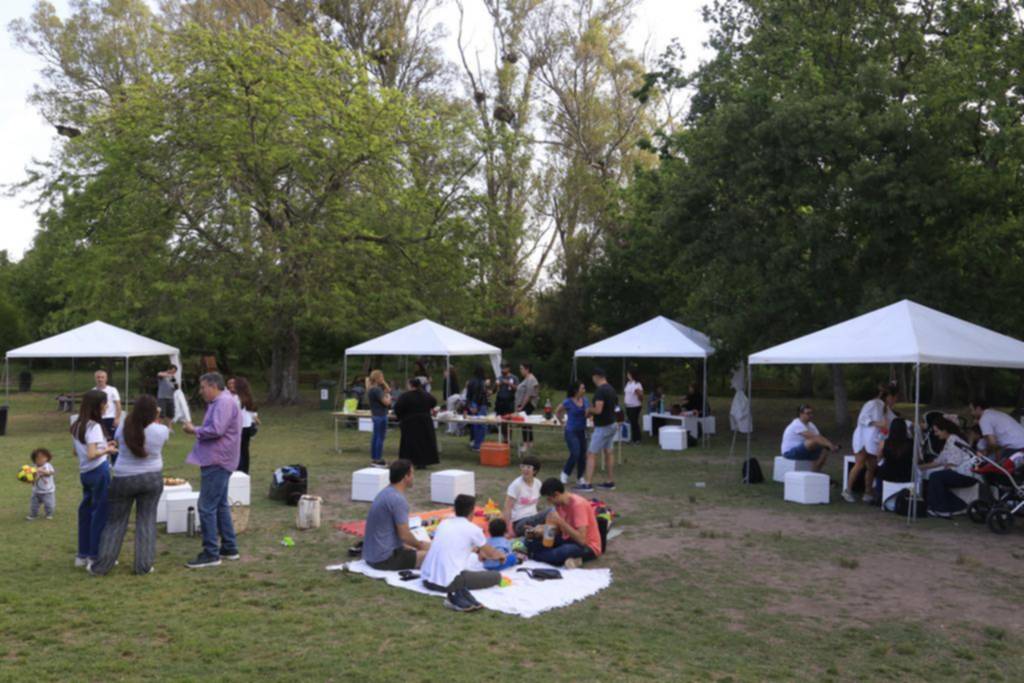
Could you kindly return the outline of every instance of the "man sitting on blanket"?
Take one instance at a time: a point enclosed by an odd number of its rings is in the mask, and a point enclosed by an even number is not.
[[[431,590],[447,593],[446,607],[459,611],[469,611],[479,608],[479,604],[467,591],[487,588],[499,585],[501,580],[501,572],[483,570],[476,559],[505,561],[505,553],[486,543],[483,531],[469,519],[475,508],[476,500],[474,496],[460,494],[455,498],[454,507],[455,517],[442,521],[435,532],[433,541],[422,565],[421,575],[424,586]]]
[[[590,502],[578,495],[566,492],[564,485],[558,478],[548,478],[543,482],[540,493],[552,504],[545,521],[547,525],[554,525],[558,530],[553,547],[545,547],[542,538],[543,528],[535,528],[527,543],[529,557],[537,561],[568,568],[579,568],[584,561],[592,560],[601,555],[601,538],[594,509]]]
[[[389,472],[390,486],[381,491],[374,499],[367,516],[362,557],[372,568],[388,571],[413,569],[421,565],[431,544],[427,541],[419,541],[413,535],[408,526],[409,508],[404,492],[413,486],[413,469],[410,460],[398,459],[390,465]]]

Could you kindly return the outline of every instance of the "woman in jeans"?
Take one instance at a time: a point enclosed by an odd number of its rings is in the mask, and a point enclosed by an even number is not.
[[[935,460],[929,463],[918,464],[918,469],[923,472],[929,472],[927,482],[926,499],[929,516],[949,518],[965,509],[968,505],[954,493],[952,489],[972,487],[977,482],[972,473],[974,454],[968,443],[961,437],[959,427],[944,417],[939,417],[932,426],[936,433],[944,442],[944,447]]]
[[[133,410],[118,428],[116,433],[120,454],[115,467],[115,474],[109,496],[109,517],[99,546],[99,559],[92,564],[89,571],[96,575],[105,575],[112,569],[119,555],[133,504],[136,508],[134,573],[142,575],[152,572],[156,552],[157,508],[163,488],[162,463],[162,448],[169,438],[170,430],[159,421],[159,412],[156,399],[149,395],[142,395],[136,398]]]
[[[107,403],[107,394],[103,391],[94,389],[85,393],[82,399],[79,416],[70,427],[74,451],[79,461],[80,479],[83,490],[83,497],[78,512],[78,550],[75,561],[75,567],[87,567],[97,558],[101,535],[107,522],[108,491],[110,480],[108,455],[117,452],[116,443],[107,441],[101,420]]]
[[[383,459],[383,448],[387,429],[388,413],[392,402],[391,397],[391,389],[385,379],[381,370],[377,369],[372,371],[366,381],[368,403],[371,411],[373,430],[371,441],[371,466],[382,467],[386,465]]]
[[[565,419],[564,437],[569,450],[569,456],[563,468],[560,478],[563,483],[567,483],[571,479],[573,468],[577,469],[577,481],[584,481],[584,474],[586,463],[587,442],[586,429],[587,423],[586,412],[590,404],[585,396],[586,388],[585,383],[579,382],[570,385],[567,391],[567,398],[556,408],[556,419],[560,422]]]

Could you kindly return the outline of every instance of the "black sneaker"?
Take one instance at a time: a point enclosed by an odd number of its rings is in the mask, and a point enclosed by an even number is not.
[[[185,567],[192,569],[196,569],[219,566],[221,565],[221,560],[219,557],[215,558],[205,554],[206,553],[200,553],[196,558],[186,563]]]
[[[472,594],[468,589],[463,589],[459,592],[463,600],[471,606],[472,610],[482,609],[483,605],[478,601],[475,598]]]
[[[578,492],[590,492],[594,491],[594,487],[589,484],[584,483],[574,486],[572,490]]]
[[[445,607],[457,612],[469,612],[479,608],[474,606],[465,599],[462,591],[457,592],[449,592],[446,596],[444,603]]]
[[[604,490],[611,491],[615,490],[615,486],[614,482],[603,482],[605,483],[597,484],[597,488]]]
[[[371,460],[370,466],[376,468],[386,468],[388,467],[387,463],[383,460]]]

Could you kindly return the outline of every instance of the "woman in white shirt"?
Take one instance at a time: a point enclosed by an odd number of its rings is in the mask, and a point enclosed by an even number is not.
[[[163,472],[162,449],[171,434],[169,428],[160,422],[157,400],[148,394],[136,397],[133,408],[116,432],[119,454],[109,495],[109,518],[101,538],[98,558],[89,569],[92,574],[105,575],[113,568],[118,558],[134,503],[136,511],[134,572],[139,575],[151,573],[155,558],[157,529],[157,506],[163,490]]]
[[[536,526],[544,523],[547,512],[538,513],[537,506],[540,499],[541,483],[536,477],[541,465],[539,459],[531,455],[523,456],[520,466],[521,476],[516,479],[508,486],[503,515],[507,530],[506,535],[510,538],[522,536],[526,526]]]
[[[630,426],[631,443],[640,443],[641,439],[640,417],[643,404],[644,393],[642,384],[639,379],[636,370],[631,368],[627,372],[627,382],[624,389],[624,403]]]
[[[895,415],[892,409],[898,397],[898,391],[894,385],[879,384],[877,397],[865,403],[860,411],[852,440],[856,461],[847,478],[848,486],[852,486],[864,470],[864,492],[862,500],[867,504],[874,501],[874,480],[888,427]],[[850,489],[841,492],[842,498],[848,502],[855,502],[856,498]]]
[[[935,460],[929,463],[918,464],[921,472],[928,472],[926,500],[930,516],[948,518],[964,510],[968,505],[954,493],[952,489],[970,487],[978,483],[972,472],[974,457],[973,451],[967,442],[962,438],[958,426],[944,417],[940,417],[933,424],[933,428],[940,439],[944,439],[944,447]]]
[[[107,402],[107,395],[103,390],[94,389],[85,393],[82,399],[79,415],[70,428],[73,448],[79,462],[80,479],[83,490],[83,497],[78,510],[78,549],[75,560],[75,567],[88,567],[97,557],[102,533],[107,521],[110,474],[108,455],[117,452],[116,443],[107,439],[103,429],[102,421]]]
[[[257,427],[260,423],[250,385],[245,378],[239,377],[233,379],[235,388],[234,392],[238,399],[242,417],[241,447],[239,464],[237,470],[248,474],[250,465],[250,439],[255,435]]]

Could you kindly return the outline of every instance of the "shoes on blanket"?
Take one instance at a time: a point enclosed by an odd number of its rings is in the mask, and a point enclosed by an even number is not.
[[[483,608],[483,605],[476,600],[468,590],[464,588],[460,590],[448,593],[444,602],[445,607],[454,611],[461,612],[469,612],[478,610]]]

